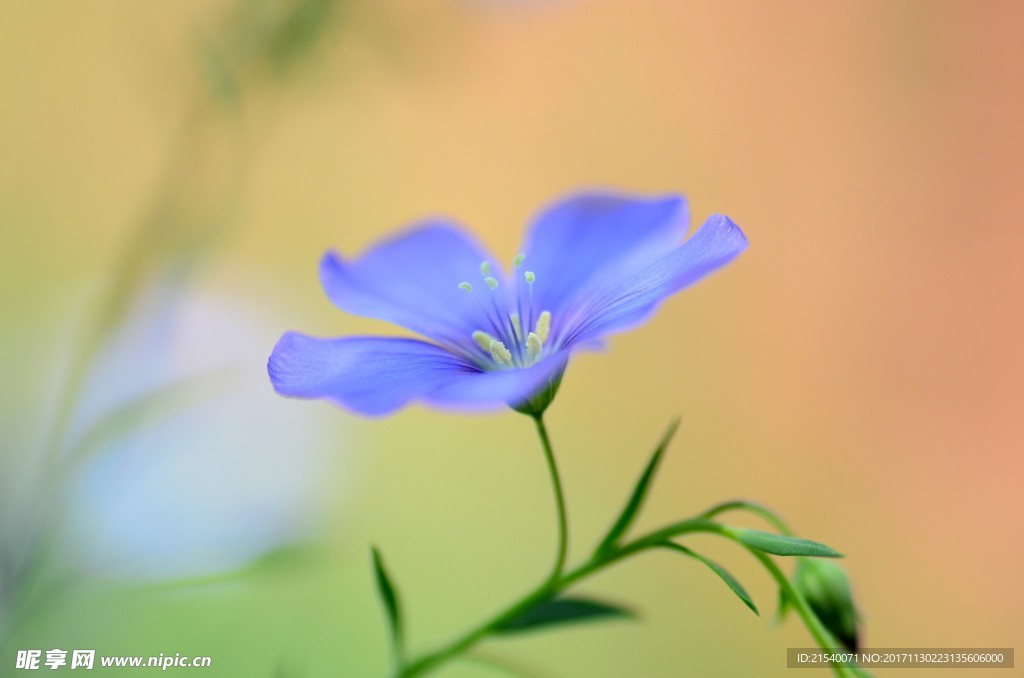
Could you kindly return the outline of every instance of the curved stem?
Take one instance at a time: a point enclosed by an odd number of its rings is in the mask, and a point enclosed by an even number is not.
[[[423,674],[462,654],[485,637],[497,631],[505,624],[544,600],[549,599],[584,578],[604,568],[633,554],[658,545],[666,538],[692,532],[723,532],[721,526],[700,518],[679,522],[605,554],[596,555],[586,562],[568,572],[549,579],[515,603],[446,646],[407,665],[398,675],[407,678]]]
[[[700,515],[709,520],[723,513],[738,510],[744,510],[759,516],[776,528],[782,535],[793,536],[793,532],[783,520],[772,510],[758,503],[744,500],[734,500],[717,504]]]
[[[541,441],[552,483],[555,499],[558,524],[558,545],[555,563],[550,574],[545,581],[524,597],[491,619],[475,628],[446,646],[411,663],[399,672],[399,676],[408,677],[422,674],[461,654],[473,646],[481,639],[499,628],[503,623],[512,619],[560,590],[568,578],[563,579],[563,575],[568,547],[568,527],[564,496],[561,481],[549,436],[542,417],[539,413],[533,417]]]
[[[789,598],[792,605],[804,622],[808,630],[822,649],[829,650],[842,647],[842,645],[822,623],[818,617],[810,607],[803,595],[792,584],[776,563],[769,556],[762,552],[737,542],[753,555],[766,569]],[[842,663],[831,663],[831,669],[841,678],[860,675],[856,668]]]
[[[548,582],[554,582],[560,577],[563,571],[567,555],[568,539],[568,532],[567,517],[563,492],[561,482],[552,447],[542,415],[538,415],[534,418],[539,436],[541,440],[550,474],[555,497],[559,528],[559,536],[556,560]]]
[[[534,417],[544,450],[554,489],[559,526],[559,542],[555,565],[549,577],[530,592],[496,615],[445,646],[427,654],[399,669],[397,676],[405,678],[422,675],[463,654],[487,636],[501,631],[503,626],[537,605],[552,598],[581,580],[621,560],[648,549],[661,547],[666,541],[691,533],[717,534],[737,542],[733,531],[711,519],[718,514],[733,510],[746,510],[762,516],[785,534],[791,534],[784,522],[769,509],[750,502],[734,501],[719,504],[700,515],[665,526],[609,551],[599,551],[584,563],[566,572],[565,567],[567,552],[567,521],[563,492],[551,444],[542,417]],[[814,638],[822,648],[839,647],[837,641],[816,616],[800,593],[795,589],[775,562],[766,555],[739,542],[759,560],[789,597]],[[832,668],[840,677],[864,675],[849,665],[833,664]]]

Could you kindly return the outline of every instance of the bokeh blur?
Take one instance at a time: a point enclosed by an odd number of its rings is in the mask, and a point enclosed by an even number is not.
[[[649,528],[734,496],[759,500],[781,512],[799,532],[842,550],[871,647],[1020,647],[1024,606],[1024,352],[1021,188],[1024,184],[1024,5],[1010,0],[735,1],[515,0],[228,0],[155,3],[106,0],[0,4],[0,356],[0,564],[0,674],[9,675],[17,648],[95,648],[100,655],[211,655],[210,676],[379,676],[387,671],[387,635],[373,587],[368,545],[381,547],[404,599],[412,648],[427,649],[475,624],[544,576],[554,552],[555,523],[544,463],[529,420],[517,414],[463,415],[413,407],[389,419],[365,420],[327,405],[277,398],[265,377],[265,360],[280,333],[291,328],[325,336],[398,330],[333,310],[317,284],[316,261],[329,246],[351,255],[409,222],[431,214],[453,215],[509,261],[532,214],[552,199],[585,186],[688,194],[695,222],[724,211],[746,230],[751,248],[731,266],[668,302],[650,324],[612,340],[609,351],[575,358],[547,419],[566,485],[574,556],[583,558],[610,522],[663,428],[675,414],[684,419],[641,522]],[[774,586],[748,555],[727,544],[694,540],[744,582],[764,614],[755,618],[710,573],[667,552],[627,562],[581,588],[637,607],[642,618],[489,643],[480,651],[539,676],[785,676],[785,648],[813,644],[795,618],[773,627]],[[455,663],[438,676],[500,675],[481,664]]]

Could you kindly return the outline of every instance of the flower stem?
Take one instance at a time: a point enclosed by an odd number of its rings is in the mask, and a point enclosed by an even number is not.
[[[775,580],[779,587],[783,590],[805,625],[820,647],[826,651],[835,650],[843,646],[824,625],[810,607],[803,595],[792,584],[776,563],[767,555],[760,551],[741,544],[758,560]],[[830,667],[839,678],[862,675],[858,671],[856,667],[842,663],[831,663]]]
[[[565,571],[568,541],[566,511],[561,483],[548,433],[541,416],[537,414],[534,419],[544,450],[554,489],[559,526],[559,542],[555,564],[550,575],[530,592],[488,620],[446,645],[399,668],[397,678],[410,678],[425,674],[460,656],[489,635],[500,633],[507,624],[538,605],[555,597],[581,580],[633,555],[663,546],[665,542],[687,534],[698,533],[716,534],[737,542],[734,532],[711,519],[720,513],[733,510],[746,510],[762,515],[784,533],[788,533],[786,526],[775,514],[760,505],[739,501],[720,504],[697,516],[668,525],[607,551],[599,551],[577,567]],[[758,559],[789,597],[814,638],[823,649],[839,647],[838,643],[816,616],[800,593],[796,591],[779,567],[767,555],[740,543]],[[831,668],[840,677],[865,675],[849,665],[833,664]]]
[[[534,419],[539,436],[541,440],[551,478],[555,498],[559,529],[558,549],[555,563],[548,582],[555,582],[562,574],[567,556],[568,540],[568,532],[567,515],[561,482],[552,447],[542,415],[536,415]]]
[[[563,574],[564,554],[560,547],[559,573],[547,580],[525,596],[489,620],[442,648],[407,665],[398,675],[405,678],[424,674],[460,655],[485,637],[500,630],[502,626],[543,601],[552,598],[565,589],[579,581],[626,557],[655,546],[665,539],[666,535],[677,536],[690,532],[718,532],[721,528],[716,524],[699,518],[679,522],[612,551],[597,555],[581,565]],[[559,513],[564,516],[564,510]]]
[[[539,435],[550,475],[555,498],[558,524],[558,545],[555,563],[550,574],[545,581],[524,597],[497,615],[436,652],[429,654],[410,664],[400,671],[399,675],[405,677],[419,675],[432,669],[459,655],[474,645],[478,641],[498,628],[505,622],[514,618],[543,600],[552,596],[569,582],[563,576],[568,546],[568,527],[564,496],[561,481],[549,436],[541,414],[532,415]]]

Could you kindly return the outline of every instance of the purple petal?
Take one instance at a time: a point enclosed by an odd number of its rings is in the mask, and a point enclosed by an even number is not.
[[[559,327],[558,344],[567,347],[596,340],[608,333],[622,330],[635,325],[648,317],[664,299],[728,263],[747,247],[747,241],[740,228],[724,215],[713,215],[694,235],[666,255],[652,260],[632,271],[594,281],[588,289],[579,293],[578,304]]]
[[[345,261],[335,252],[328,252],[321,261],[320,274],[323,287],[332,302],[346,312],[393,322],[450,346],[463,346],[475,351],[471,338],[472,331],[486,327],[479,301],[473,297],[486,297],[490,292],[482,278],[479,268],[482,261],[491,260],[486,251],[457,227],[440,222],[422,225],[378,245],[355,260]],[[475,291],[472,295],[457,287],[463,281],[472,283]],[[500,267],[492,260],[493,275],[503,287]]]
[[[290,332],[282,336],[270,357],[268,371],[275,390],[282,395],[304,398],[326,399],[365,414],[378,415],[393,411],[460,375],[476,369],[461,359],[435,345],[413,339],[356,337],[336,339],[321,339]]]
[[[564,315],[565,310],[576,305],[579,295],[597,281],[613,276],[636,260],[647,260],[667,253],[685,238],[688,222],[688,207],[685,199],[680,196],[641,199],[618,195],[593,193],[580,195],[557,203],[542,213],[527,236],[523,269],[535,272],[534,298],[537,311],[549,310],[556,320]]]
[[[280,339],[269,360],[268,371],[275,390],[285,396],[328,400],[366,415],[382,415],[395,411],[415,399],[460,409],[488,409],[523,401],[544,385],[565,366],[566,354],[553,355],[530,368],[501,370],[487,372],[437,346],[413,339],[360,337],[322,340],[289,331]]]

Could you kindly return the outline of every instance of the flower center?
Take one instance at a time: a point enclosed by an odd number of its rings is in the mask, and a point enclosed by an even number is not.
[[[475,295],[473,286],[468,282],[461,282],[458,287],[470,294],[477,300],[491,331],[477,330],[472,333],[472,338],[483,352],[482,365],[489,368],[531,367],[541,357],[550,334],[551,314],[545,310],[535,316],[533,297],[533,285],[536,280],[535,272],[527,270],[519,278],[518,273],[525,257],[521,253],[513,259],[517,280],[525,284],[525,295],[522,283],[518,285],[514,302],[515,310],[506,309],[496,293],[499,283],[491,274],[490,262],[485,261],[480,264],[480,273],[488,289],[487,299]]]

